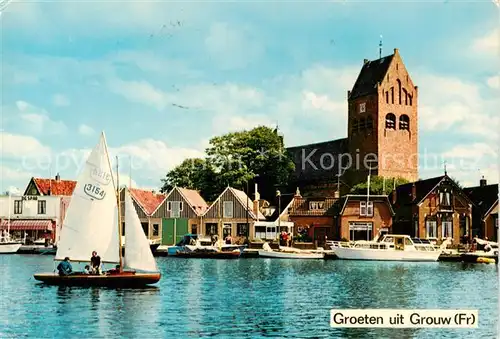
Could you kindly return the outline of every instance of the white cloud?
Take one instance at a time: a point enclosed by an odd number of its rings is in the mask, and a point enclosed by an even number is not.
[[[490,56],[494,56],[498,57],[500,45],[500,31],[498,28],[492,30],[483,36],[473,41],[472,47],[474,52],[480,54],[484,53]]]
[[[60,107],[69,106],[70,104],[70,100],[65,96],[61,94],[55,94],[52,99],[53,104],[56,106]]]
[[[95,130],[91,127],[85,124],[81,124],[78,128],[78,132],[82,135],[89,136],[94,134],[95,132]]]
[[[31,132],[37,134],[60,134],[65,133],[67,129],[65,124],[61,121],[54,121],[50,119],[47,112],[43,109],[39,108],[24,101],[17,101],[16,104],[17,108],[20,113],[21,127],[27,129]]]
[[[494,89],[499,89],[500,87],[500,76],[495,76],[488,78],[487,81],[488,86]]]
[[[25,157],[30,157],[42,155],[42,154],[49,155],[51,154],[51,149],[43,145],[35,138],[30,136],[24,135],[13,134],[5,132],[1,132],[0,135],[1,140],[0,149],[3,158],[15,158],[19,159]]]
[[[256,61],[263,55],[264,47],[259,43],[257,38],[252,33],[251,29],[242,25],[234,26],[224,22],[218,22],[211,25],[208,35],[205,40],[205,46],[213,61],[219,65],[222,69],[230,69],[243,67],[247,66],[251,63]]]
[[[126,98],[130,101],[147,105],[152,106],[161,111],[167,106],[167,98],[164,92],[156,88],[146,81],[125,81],[118,79],[114,79],[108,82],[109,90]]]

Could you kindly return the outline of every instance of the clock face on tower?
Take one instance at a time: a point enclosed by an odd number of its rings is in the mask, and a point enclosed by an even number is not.
[[[366,112],[366,103],[360,103],[359,108],[359,113],[363,113]]]

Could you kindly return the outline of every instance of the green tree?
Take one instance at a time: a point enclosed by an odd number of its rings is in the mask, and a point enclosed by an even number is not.
[[[241,189],[246,187],[247,182],[253,182],[258,175],[259,190],[262,195],[267,197],[274,196],[276,186],[287,184],[294,169],[294,163],[286,151],[283,142],[283,138],[274,130],[263,125],[250,130],[230,133],[212,138],[206,151],[207,159],[188,159],[167,174],[162,190],[167,190],[176,185],[182,187],[200,190],[206,200],[213,201],[222,191],[225,187],[230,186]]]
[[[372,176],[370,182],[370,194],[379,195],[385,195],[391,193],[394,187],[408,183],[410,182],[403,178],[385,178],[385,193],[384,190],[384,178],[379,176]],[[354,186],[351,190],[351,194],[367,194],[368,182],[363,182]]]

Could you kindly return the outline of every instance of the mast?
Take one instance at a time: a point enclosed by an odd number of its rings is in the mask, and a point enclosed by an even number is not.
[[[115,186],[115,182],[112,173],[112,167],[107,146],[107,143],[104,131],[103,130],[102,135],[102,136],[104,140],[104,144],[108,161],[109,167],[111,171],[111,177],[113,184],[115,187],[117,192],[117,197],[118,221],[118,229],[119,247],[118,252],[119,250],[119,256],[120,272],[122,272],[122,249],[121,228],[121,224],[120,203],[119,194],[118,175],[118,171],[117,174],[117,186]],[[118,156],[117,158],[117,170],[118,168]]]
[[[118,156],[116,156],[116,162],[117,184],[117,194],[118,222],[118,226],[119,248],[119,257],[120,263],[119,261],[120,268],[119,270],[121,274],[123,271],[122,247],[122,232],[121,225],[122,227],[121,218],[121,206],[120,199],[119,178],[119,163]]]
[[[11,214],[11,191],[9,188],[8,195],[8,220],[7,229],[7,233],[10,237],[10,226],[11,220],[10,222]],[[6,237],[5,240],[7,239]]]

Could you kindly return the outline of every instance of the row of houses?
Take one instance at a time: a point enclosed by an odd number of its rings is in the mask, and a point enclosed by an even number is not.
[[[278,232],[284,231],[299,235],[306,241],[314,241],[321,245],[328,239],[361,240],[371,239],[379,232],[400,233],[422,238],[439,239],[451,236],[456,244],[469,241],[476,236],[496,240],[498,225],[498,185],[488,185],[483,178],[477,187],[462,188],[446,174],[441,176],[398,186],[390,195],[349,195],[330,194],[326,196],[302,195],[299,188],[293,193],[281,194],[271,201],[261,199],[257,187],[250,194],[228,186],[213,203],[207,203],[197,191],[178,187],[165,194],[140,189],[130,188],[132,199],[145,233],[152,242],[171,246],[188,233],[210,235],[217,235],[225,238],[228,234],[237,241],[263,239],[275,239]],[[64,216],[76,183],[70,180],[61,180],[58,175],[53,179],[32,178],[22,196],[0,196],[0,229],[6,229],[10,219],[10,230],[17,236],[27,236],[34,239],[49,238],[56,242],[59,231],[63,226]],[[121,199],[123,203],[125,192],[122,188]],[[121,210],[125,215],[124,204]],[[127,227],[123,227],[125,236]]]

